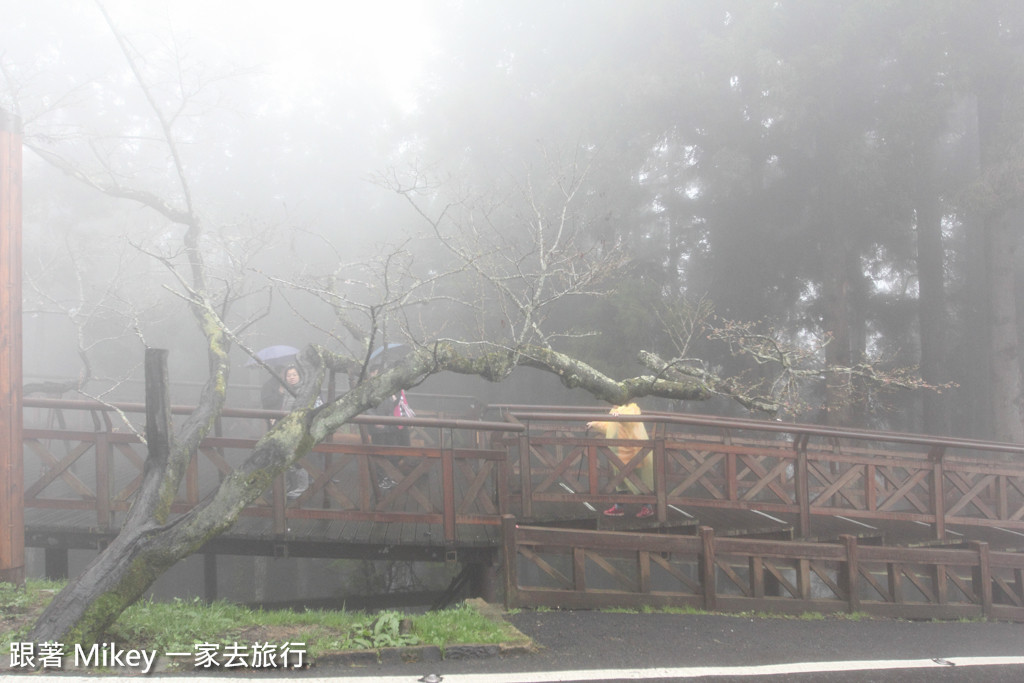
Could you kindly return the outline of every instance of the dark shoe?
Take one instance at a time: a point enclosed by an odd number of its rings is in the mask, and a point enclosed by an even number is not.
[[[624,516],[624,512],[622,508],[619,504],[614,504],[602,513],[606,516],[615,517],[619,517]]]
[[[382,490],[388,490],[396,486],[396,482],[388,476],[383,476],[378,482],[378,488]]]
[[[644,504],[636,514],[636,518],[646,518],[654,515],[654,511],[650,504]]]

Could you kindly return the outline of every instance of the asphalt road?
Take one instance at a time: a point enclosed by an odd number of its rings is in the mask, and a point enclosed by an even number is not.
[[[567,683],[571,681],[712,681],[716,683],[763,681],[768,682],[906,683],[945,682],[1018,683],[1024,680],[1024,624],[968,622],[917,622],[877,620],[753,618],[737,616],[553,611],[539,612],[525,611],[505,617],[537,644],[534,653],[409,664],[372,664],[361,666],[322,664],[304,671],[195,670],[174,674],[149,674],[148,679],[178,678],[194,683],[216,683],[244,679],[298,680],[302,683],[371,679],[378,683],[412,683],[430,675],[439,676],[442,683]],[[98,676],[28,674],[24,679],[50,683],[93,683]]]
[[[424,674],[435,673],[454,683],[481,680],[489,673],[497,676],[492,681],[528,681],[521,675],[539,672],[565,672],[564,681],[593,680],[836,681],[1001,681],[1017,683],[1024,681],[1024,624],[957,622],[916,622],[877,620],[751,618],[737,616],[552,611],[511,614],[507,619],[541,648],[534,654],[423,664],[402,664],[310,672],[319,676],[389,676],[394,681],[415,681]],[[838,672],[828,670],[833,662],[861,662],[893,659],[898,664],[931,665],[926,668],[874,668],[864,671]],[[760,675],[737,667],[810,663],[812,671],[800,674],[793,667]],[[1020,662],[1001,666],[973,666],[966,657],[1013,657]],[[689,678],[677,669],[692,667],[720,667],[724,670],[699,678]],[[583,672],[602,671],[612,670],[611,677],[587,678]],[[675,669],[662,676],[651,669]],[[625,670],[621,678],[615,678],[615,671]]]

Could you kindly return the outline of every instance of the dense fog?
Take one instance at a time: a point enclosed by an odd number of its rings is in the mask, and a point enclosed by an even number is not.
[[[195,285],[186,256],[191,244],[204,255],[205,293],[233,335],[230,405],[255,406],[264,371],[252,365],[245,349],[314,344],[360,365],[378,345],[452,339],[503,347],[534,344],[565,352],[616,378],[644,373],[636,357],[642,349],[719,380],[713,401],[670,404],[675,409],[751,415],[736,395],[766,397],[778,419],[1022,441],[1018,311],[1024,110],[1024,5],[1016,2],[769,2],[572,0],[560,2],[221,3],[39,0],[7,9],[0,31],[0,107],[21,117],[24,139],[25,380],[87,379],[66,396],[101,394],[139,400],[143,347],[168,347],[177,400],[186,401],[208,372],[204,337],[186,305]],[[503,384],[440,376],[416,390],[476,395],[487,401],[594,402],[541,372],[525,370]],[[339,392],[360,374],[338,373]]]

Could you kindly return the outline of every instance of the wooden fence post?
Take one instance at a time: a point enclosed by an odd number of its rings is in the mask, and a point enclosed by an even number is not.
[[[664,524],[667,520],[667,470],[665,440],[664,436],[654,439],[654,476],[656,503],[657,521]]]
[[[573,569],[572,567],[573,583],[573,590],[584,594],[587,590],[586,573],[586,549],[582,547],[573,547],[572,551]]]
[[[530,449],[529,432],[528,431],[521,433],[518,439],[520,464],[520,471],[521,493],[522,499],[521,504],[522,514],[524,518],[529,518],[533,515],[532,508],[532,489],[530,459]]]
[[[509,487],[510,483],[510,472],[511,464],[508,459],[506,450],[506,457],[504,457],[497,463],[496,478],[495,484],[496,488],[495,494],[497,499],[498,512],[501,517],[510,513]]]
[[[809,472],[807,460],[807,446],[808,438],[807,434],[799,434],[794,441],[794,447],[796,451],[795,492],[799,509],[799,516],[800,538],[808,538],[811,532],[810,513],[810,503]]]
[[[704,609],[711,611],[716,610],[716,572],[714,528],[703,526],[699,530],[699,534],[702,544],[702,551],[700,561],[700,577],[704,594]]]
[[[454,455],[452,449],[446,449],[441,445],[442,495],[442,516],[444,537],[446,544],[454,544],[456,540],[456,512],[454,466]]]
[[[969,545],[978,553],[978,564],[972,571],[972,587],[981,607],[981,617],[990,618],[992,613],[992,599],[993,595],[989,557],[989,543],[980,541],[971,541]]]
[[[858,590],[859,584],[858,549],[856,536],[845,534],[840,536],[840,540],[844,545],[846,553],[846,558],[841,567],[844,589],[847,594],[848,608],[850,613],[860,612],[860,603]]]
[[[935,521],[935,539],[941,541],[945,541],[945,512],[943,458],[945,451],[945,446],[935,446],[930,450],[929,458],[932,463],[931,502],[932,511]]]
[[[111,505],[113,470],[114,465],[111,445],[108,432],[96,432],[94,446],[96,483],[95,484],[97,525],[104,530],[111,528],[113,516]]]
[[[502,536],[504,553],[505,598],[504,602],[506,610],[519,606],[518,593],[518,583],[517,530],[516,521],[514,515],[502,515]]]
[[[765,578],[763,557],[759,556],[751,556],[748,560],[748,566],[751,597],[758,599],[765,597]]]

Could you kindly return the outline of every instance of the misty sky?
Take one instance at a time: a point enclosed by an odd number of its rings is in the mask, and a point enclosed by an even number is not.
[[[222,48],[225,54],[241,65],[259,65],[266,68],[272,84],[284,98],[308,95],[326,83],[340,77],[380,83],[404,106],[411,106],[417,81],[421,78],[425,55],[432,49],[435,38],[430,17],[430,3],[423,0],[350,1],[328,2],[307,0],[285,3],[266,1],[224,1],[180,0],[169,4],[159,0],[112,0],[104,3],[117,21],[138,30],[171,28],[181,36],[189,36]]]
[[[428,242],[436,226],[449,236],[487,226],[487,254],[537,254],[538,227],[566,217],[580,243],[597,251],[621,249],[629,266],[590,304],[548,314],[544,324],[600,333],[565,336],[612,375],[633,372],[637,347],[675,353],[672,331],[650,316],[655,306],[703,301],[729,320],[764,322],[795,343],[844,337],[811,350],[810,357],[848,365],[865,356],[911,370],[932,360],[931,381],[972,385],[980,395],[990,378],[984,337],[987,276],[1021,269],[983,260],[1011,250],[980,243],[977,200],[993,199],[996,213],[1018,199],[998,195],[1017,185],[990,180],[1014,164],[1019,135],[1022,4],[954,2],[757,2],[726,6],[716,0],[519,2],[229,2],[108,0],[105,4],[164,113],[171,113],[188,192],[170,159],[160,122],[93,1],[42,0],[18,5],[0,25],[4,84],[0,105],[20,109],[30,143],[173,202],[192,196],[206,226],[216,226],[232,248],[265,238],[261,261],[236,252],[217,264],[245,263],[265,283],[270,265],[309,279],[405,239],[412,276],[447,271],[453,253]],[[166,216],[99,196],[31,154],[26,155],[29,273],[63,291],[49,294],[63,311],[83,310],[69,265],[51,262],[70,236],[75,254],[97,260],[119,253],[126,239],[167,247],[178,233]],[[322,331],[293,324],[291,301],[274,311],[292,330],[251,328],[267,343],[302,344]],[[511,304],[466,329],[504,339],[524,307]],[[703,347],[689,351],[732,373],[749,371],[730,351]],[[979,99],[995,93],[989,107],[1005,107],[1005,115],[979,120]],[[435,319],[416,313],[423,330],[452,323],[450,310]],[[974,430],[990,411],[972,396]],[[487,316],[487,296],[475,293],[474,315]],[[919,303],[935,295],[934,315],[919,314]],[[97,247],[101,231],[121,243]],[[1017,291],[1008,279],[992,291]],[[864,408],[894,414],[880,402]],[[917,412],[912,398],[897,410]],[[936,239],[922,250],[922,234]]]

